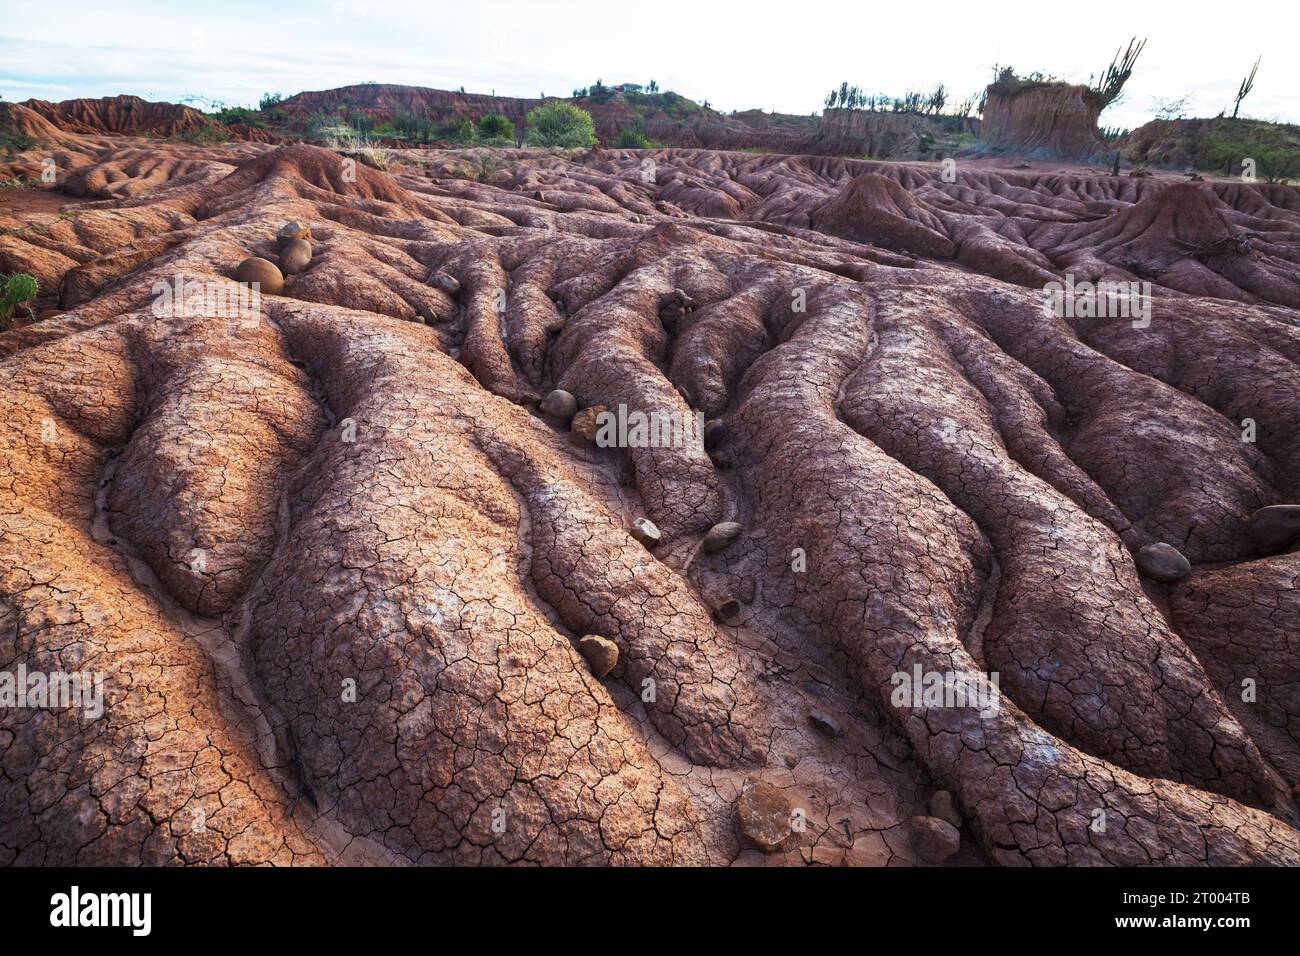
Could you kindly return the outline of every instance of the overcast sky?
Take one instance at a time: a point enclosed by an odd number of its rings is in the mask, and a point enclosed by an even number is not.
[[[1154,100],[1192,95],[1190,115],[1214,115],[1230,102],[1243,75],[1260,54],[1264,58],[1244,114],[1300,123],[1300,2],[1257,0],[1229,4],[1131,2],[1057,6],[1048,1],[994,0],[988,3],[902,2],[715,2],[711,0],[474,0],[275,2],[83,2],[75,0],[20,5],[11,0],[0,48],[0,96],[8,100],[92,97],[122,93],[175,102],[191,97],[250,106],[267,90],[291,94],[369,80],[517,96],[564,95],[601,77],[606,83],[650,81],[723,110],[756,108],[806,114],[820,110],[826,93],[842,81],[894,94],[944,83],[955,102],[988,83],[994,63],[1012,64],[1022,75],[1037,69],[1080,83],[1106,66],[1115,50],[1134,34],[1150,38],[1122,101],[1103,114],[1103,125],[1134,127],[1152,118]]]

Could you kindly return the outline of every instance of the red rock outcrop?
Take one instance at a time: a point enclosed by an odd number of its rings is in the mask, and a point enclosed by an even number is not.
[[[1088,160],[1115,152],[1101,137],[1097,126],[1102,107],[1100,100],[1088,87],[1057,82],[1039,83],[1013,81],[1009,83],[995,83],[988,86],[980,130],[980,147],[985,151],[1051,159]]]
[[[139,96],[121,95],[96,99],[80,98],[54,103],[36,99],[26,100],[21,106],[38,114],[63,131],[90,135],[109,134],[149,135],[163,137],[173,137],[214,124],[199,111],[187,106],[142,100]]]

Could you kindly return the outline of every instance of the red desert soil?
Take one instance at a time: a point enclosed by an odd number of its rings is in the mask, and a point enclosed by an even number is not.
[[[0,710],[0,863],[690,863],[1299,864],[1300,550],[1285,527],[1260,554],[1248,522],[1257,508],[1300,502],[1300,194],[1293,188],[959,166],[954,183],[934,167],[691,150],[465,154],[412,150],[384,173],[307,145],[202,147],[69,133],[57,150],[18,156],[0,174],[33,176],[53,156],[72,215],[33,209],[0,238],[0,270],[33,273],[62,314],[1,335],[0,670],[105,674],[104,715],[31,707]],[[277,258],[276,230],[295,219],[309,227],[313,257],[253,319],[155,315],[160,288],[180,280],[226,287],[246,257]],[[538,406],[556,388],[589,406],[704,415],[707,433],[671,447],[595,448]],[[1151,322],[1052,316],[1041,288],[1063,276],[1154,282]],[[986,710],[893,697],[897,673],[996,674],[1000,688]],[[1191,577],[1168,585],[1138,573],[1136,552],[1168,541],[1192,563]]]

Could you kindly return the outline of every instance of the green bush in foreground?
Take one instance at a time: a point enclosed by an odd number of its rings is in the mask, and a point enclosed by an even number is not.
[[[590,114],[570,103],[559,101],[539,106],[529,112],[526,121],[526,140],[529,146],[574,148],[591,146],[597,143],[594,128],[594,123]]]
[[[39,284],[34,277],[24,274],[15,274],[4,278],[0,286],[0,331],[6,331],[12,327],[14,312],[19,306],[23,306],[31,319],[36,318],[29,305],[24,305],[35,298],[39,291]]]
[[[616,144],[616,148],[629,149],[647,149],[652,145],[648,138],[639,130],[633,127],[625,127],[621,131]]]
[[[480,118],[478,125],[478,133],[481,140],[490,145],[502,145],[513,144],[516,137],[516,128],[514,123],[509,119],[501,114],[489,113]]]

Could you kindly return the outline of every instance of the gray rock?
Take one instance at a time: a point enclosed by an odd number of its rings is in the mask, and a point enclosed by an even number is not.
[[[704,550],[710,553],[717,553],[727,548],[739,537],[743,530],[742,526],[735,522],[721,522],[712,526],[705,535],[703,541]]]
[[[1248,532],[1253,544],[1260,553],[1270,554],[1282,551],[1294,542],[1300,541],[1300,505],[1273,505],[1256,510],[1251,517]]]
[[[295,239],[284,245],[279,256],[279,267],[284,275],[296,275],[305,271],[311,262],[312,256],[312,248],[309,242],[303,239]]]
[[[832,737],[840,737],[843,732],[839,723],[830,715],[820,711],[811,711],[808,716],[810,723],[823,734]]]
[[[428,282],[438,288],[450,297],[454,298],[458,295],[461,288],[461,283],[456,278],[445,272],[441,271],[436,271],[430,278]]]
[[[311,238],[310,228],[300,221],[295,220],[287,223],[278,230],[276,235],[277,247],[282,250],[291,242],[298,239],[307,240]]]
[[[918,856],[922,861],[933,864],[941,863],[953,856],[960,849],[960,834],[957,828],[947,821],[931,816],[913,816],[911,820],[911,843]]]
[[[697,307],[696,301],[680,289],[675,289],[664,300],[660,305],[659,316],[662,323],[669,329],[675,328],[680,319],[694,311]]]
[[[744,838],[764,852],[775,852],[791,835],[791,807],[787,798],[773,785],[764,781],[751,779],[746,781],[744,788],[735,805],[740,833]]]
[[[949,791],[941,790],[933,794],[929,802],[929,808],[931,816],[950,823],[954,827],[961,829],[962,819],[955,807],[952,795]]]
[[[726,438],[726,427],[721,420],[715,419],[709,421],[705,424],[702,437],[705,449],[710,451],[715,450]]]
[[[631,523],[630,534],[637,540],[647,547],[652,549],[660,543],[662,536],[660,531],[652,521],[645,517],[638,517]]]
[[[1146,546],[1139,550],[1136,556],[1136,565],[1142,573],[1155,580],[1168,583],[1184,579],[1191,574],[1191,563],[1174,547],[1164,542],[1160,542]]]
[[[587,660],[594,677],[603,678],[609,674],[618,663],[619,651],[617,644],[607,638],[597,635],[587,635],[580,638],[579,643],[579,650]]]
[[[731,623],[738,619],[742,612],[743,607],[740,601],[733,598],[726,598],[716,604],[712,612],[714,619],[720,623],[727,624]]]
[[[568,391],[557,389],[549,393],[542,402],[540,407],[544,413],[567,423],[571,421],[578,410],[578,403],[576,397]]]

